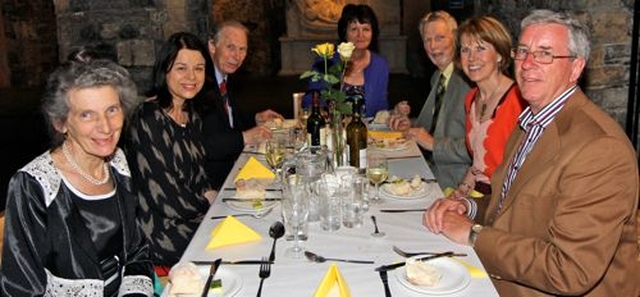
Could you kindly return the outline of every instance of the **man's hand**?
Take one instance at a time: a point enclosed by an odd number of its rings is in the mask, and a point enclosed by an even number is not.
[[[283,116],[276,112],[270,109],[267,109],[267,110],[260,112],[255,115],[255,121],[257,125],[260,125],[265,123],[270,120],[278,118],[280,119],[284,119]]]
[[[434,137],[427,131],[421,127],[416,128],[410,128],[404,133],[406,138],[416,141],[416,143],[425,149],[433,152],[434,141]]]
[[[443,228],[442,232],[446,237],[455,242],[459,244],[468,245],[469,243],[469,237],[473,223],[466,215],[462,215],[452,211],[444,212],[442,223],[443,221]]]
[[[445,224],[445,215],[450,212],[458,214],[466,217],[465,213],[467,212],[467,204],[462,200],[458,199],[444,198],[440,198],[435,201],[423,215],[423,223],[431,232],[436,233],[440,233],[444,231],[446,227]]]
[[[389,121],[389,128],[395,131],[406,131],[409,129],[411,124],[410,120],[407,116],[400,114],[394,114],[390,116]]]
[[[266,141],[267,140],[272,138],[272,134],[270,130],[266,127],[262,125],[259,125],[252,128],[242,132],[245,145],[252,144],[258,144]]]

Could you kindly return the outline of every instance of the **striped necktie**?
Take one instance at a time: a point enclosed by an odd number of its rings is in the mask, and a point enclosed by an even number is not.
[[[227,88],[226,84],[227,84],[226,80],[223,80],[220,84],[219,86],[221,97],[223,100],[224,105],[227,116],[229,116],[229,106]]]
[[[432,135],[434,132],[436,127],[439,114],[441,108],[444,95],[446,90],[445,85],[445,78],[443,74],[441,74],[438,80],[435,98],[435,103],[433,113],[433,117],[430,130],[429,131]]]

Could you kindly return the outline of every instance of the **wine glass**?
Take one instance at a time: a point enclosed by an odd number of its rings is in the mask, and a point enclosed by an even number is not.
[[[293,235],[293,246],[285,250],[285,256],[292,258],[301,258],[303,250],[300,244],[299,234],[304,227],[304,225],[308,223],[309,207],[309,199],[305,184],[301,182],[297,183],[288,184],[287,190],[283,192],[282,211],[283,218],[287,228],[291,228],[291,232],[288,233]]]
[[[280,173],[285,159],[286,148],[285,145],[285,141],[279,137],[275,137],[270,140],[266,142],[266,160],[269,165],[276,174],[277,177]]]
[[[385,155],[380,153],[370,152],[367,156],[367,164],[366,175],[370,182],[372,182],[375,186],[375,196],[369,201],[374,204],[382,202],[379,194],[379,184],[386,180],[388,176],[388,167],[387,160]]]

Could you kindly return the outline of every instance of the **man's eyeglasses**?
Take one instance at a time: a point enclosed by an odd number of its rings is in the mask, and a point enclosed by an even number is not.
[[[575,55],[553,55],[553,53],[544,50],[534,51],[529,51],[529,49],[525,47],[514,47],[511,52],[511,57],[515,60],[525,60],[530,53],[533,57],[533,60],[539,63],[544,64],[551,64],[554,59],[572,59],[578,57]]]

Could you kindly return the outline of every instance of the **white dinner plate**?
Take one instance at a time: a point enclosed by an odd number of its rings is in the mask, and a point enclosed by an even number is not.
[[[406,268],[404,267],[397,269],[395,273],[398,280],[401,284],[411,290],[421,293],[431,295],[442,295],[449,294],[460,291],[469,285],[471,278],[470,274],[462,264],[451,258],[437,258],[439,259],[429,260],[427,263],[432,266],[441,274],[441,278],[437,285],[433,286],[425,286],[415,285],[409,282],[406,276]]]
[[[264,212],[268,210],[277,206],[278,201],[261,201],[262,207],[254,207],[253,203],[249,202],[239,201],[226,201],[225,203],[227,207],[233,210],[241,212],[254,213],[259,213]],[[251,199],[246,199],[249,200]]]
[[[243,285],[243,281],[241,277],[236,273],[228,269],[223,266],[221,266],[217,271],[213,279],[221,279],[223,288],[221,293],[211,291],[208,295],[210,297],[230,297],[238,295],[239,292]],[[203,283],[207,279],[209,272],[210,266],[203,265],[199,265],[198,270],[200,274],[203,279]],[[169,291],[172,283],[168,283],[164,289],[162,295],[164,297],[169,296]]]
[[[417,190],[413,190],[407,195],[397,195],[392,193],[389,189],[391,187],[391,183],[386,183],[380,186],[380,192],[386,196],[394,199],[401,200],[406,200],[421,199],[426,197],[430,194],[431,190],[431,186],[423,181],[421,183],[421,187]]]
[[[371,123],[368,124],[368,129],[374,131],[390,131],[388,125],[384,124],[380,124],[371,122]]]
[[[409,148],[409,141],[407,140],[399,144],[394,145],[390,145],[378,144],[375,143],[369,144],[369,148],[370,147],[376,150],[383,151],[389,151],[387,152],[395,151],[399,151],[404,150]]]

